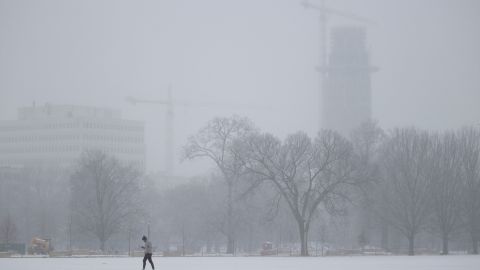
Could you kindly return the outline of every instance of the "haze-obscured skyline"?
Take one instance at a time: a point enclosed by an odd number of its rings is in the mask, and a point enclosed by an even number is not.
[[[175,99],[204,103],[235,104],[216,108],[177,108],[176,113],[175,131],[176,151],[184,144],[187,136],[194,133],[214,116],[244,115],[250,118],[262,129],[283,136],[301,129],[313,135],[318,128],[318,75],[314,68],[318,64],[319,44],[318,14],[301,6],[300,1],[288,0],[223,1],[219,0],[187,1],[0,1],[0,120],[15,119],[17,107],[50,103],[101,106],[121,109],[125,118],[146,121],[147,165],[150,170],[156,170],[157,160],[162,158],[164,117],[165,108],[146,105],[133,106],[125,102],[126,95],[149,99],[165,99],[167,87],[171,84]],[[480,124],[480,32],[480,2],[474,0],[450,1],[337,0],[326,2],[329,6],[369,18],[378,24],[367,27],[367,43],[370,49],[372,63],[381,69],[372,75],[372,116],[385,128],[409,125],[430,129],[446,129]],[[350,25],[351,21],[330,17],[329,26]]]

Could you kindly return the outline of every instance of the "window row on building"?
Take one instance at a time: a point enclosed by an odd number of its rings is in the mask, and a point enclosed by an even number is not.
[[[79,157],[75,157],[67,158],[63,157],[62,159],[54,158],[56,159],[44,159],[40,160],[33,158],[24,158],[4,159],[0,159],[0,167],[9,167],[14,166],[19,168],[26,167],[31,167],[44,166],[49,163],[52,167],[56,167],[69,166],[74,165],[79,159]]]
[[[80,122],[76,122],[54,123],[33,123],[27,122],[29,123],[21,122],[17,122],[14,124],[8,125],[4,125],[0,126],[0,131],[5,131],[36,130],[57,129],[71,129],[78,128],[82,127]]]
[[[82,151],[89,148],[87,145],[87,147],[79,145],[59,145],[52,144],[48,145],[37,145],[15,146],[8,146],[0,147],[0,152],[3,154],[53,154],[58,153],[77,152]],[[143,154],[144,151],[143,147],[125,147],[115,146],[111,147],[107,146],[97,147],[107,153],[128,154]]]
[[[143,136],[117,136],[111,135],[91,134],[87,134],[83,135],[83,140],[96,141],[105,141],[127,143],[143,143]]]
[[[22,130],[57,129],[72,129],[76,128],[97,129],[111,130],[124,131],[130,131],[143,132],[143,126],[139,125],[134,125],[114,124],[110,123],[90,122],[76,122],[42,123],[30,123],[26,124],[21,122],[17,122],[17,123],[9,125],[0,125],[0,131],[13,131]]]
[[[27,142],[50,141],[64,141],[68,140],[72,141],[74,140],[81,141],[79,140],[100,141],[106,141],[122,143],[143,143],[143,136],[117,136],[111,135],[89,134],[62,134],[36,135],[31,134],[27,135],[13,136],[14,135],[6,136],[0,136],[0,143],[22,143]]]
[[[89,129],[105,129],[112,130],[131,131],[143,131],[143,126],[129,125],[123,125],[107,123],[93,122],[85,122],[84,124],[83,122],[83,127]]]

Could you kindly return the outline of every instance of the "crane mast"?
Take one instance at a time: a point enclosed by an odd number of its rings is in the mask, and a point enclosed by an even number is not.
[[[174,172],[174,110],[174,104],[173,100],[171,87],[169,87],[168,90],[167,100],[144,100],[135,98],[130,96],[125,100],[133,105],[140,103],[145,104],[152,104],[164,106],[166,107],[165,122],[165,173],[167,177],[173,176]]]
[[[175,162],[174,141],[174,133],[175,107],[187,107],[204,108],[229,109],[243,109],[256,110],[273,109],[262,106],[257,106],[242,104],[233,104],[224,102],[220,103],[208,102],[191,102],[179,100],[174,100],[171,87],[169,86],[166,100],[146,99],[140,99],[129,96],[125,100],[133,105],[141,103],[142,104],[152,104],[166,107],[165,122],[165,167],[164,165],[166,176],[173,176],[175,171],[174,160]]]

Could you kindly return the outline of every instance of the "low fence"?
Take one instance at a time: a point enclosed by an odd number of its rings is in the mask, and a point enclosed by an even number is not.
[[[22,243],[0,243],[0,254],[1,252],[0,256],[8,256],[8,254],[15,254],[24,255],[26,250],[26,245]]]

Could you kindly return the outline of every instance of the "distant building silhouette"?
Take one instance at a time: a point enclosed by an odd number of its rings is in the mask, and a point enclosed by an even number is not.
[[[362,27],[348,27],[337,27],[332,29],[331,40],[331,49],[329,54],[327,67],[322,68],[320,72],[324,72],[324,78],[322,90],[322,128],[331,129],[338,131],[347,136],[351,130],[371,118],[371,85],[370,74],[377,69],[370,65],[369,56],[366,46],[366,33]]]
[[[59,105],[47,105],[26,107],[18,109],[18,120],[0,121],[0,167],[45,167],[68,168],[74,165],[79,159],[82,152],[86,150],[100,150],[117,158],[122,161],[136,165],[139,169],[145,170],[145,164],[144,123],[142,122],[122,119],[120,111],[103,108],[81,106]]]

